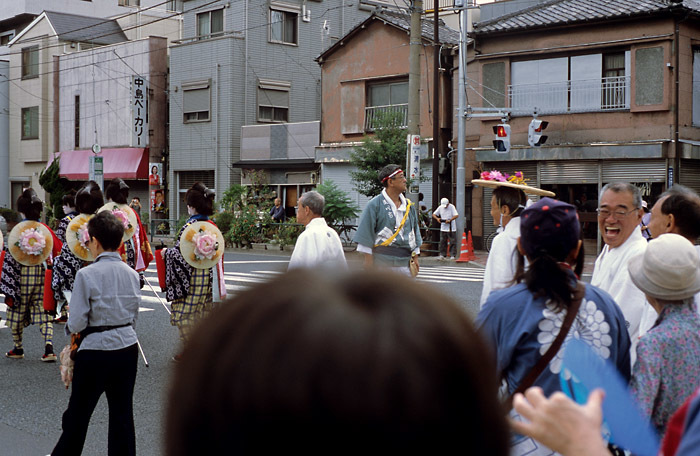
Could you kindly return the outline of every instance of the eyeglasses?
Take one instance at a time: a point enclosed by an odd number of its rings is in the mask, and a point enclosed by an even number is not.
[[[613,218],[617,220],[621,220],[625,218],[629,214],[639,210],[639,208],[635,208],[629,211],[619,211],[621,210],[613,211],[608,210],[610,209],[605,209],[598,208],[596,211],[599,218],[605,219],[609,218],[612,214]]]

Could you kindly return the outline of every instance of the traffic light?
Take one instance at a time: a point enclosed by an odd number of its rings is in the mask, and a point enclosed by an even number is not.
[[[548,137],[541,134],[548,127],[548,122],[536,119],[534,119],[529,123],[528,134],[528,142],[531,147],[539,147],[546,142]]]
[[[493,131],[496,136],[493,142],[494,147],[498,153],[508,153],[510,150],[510,141],[511,129],[510,125],[506,124],[499,124],[493,127]]]

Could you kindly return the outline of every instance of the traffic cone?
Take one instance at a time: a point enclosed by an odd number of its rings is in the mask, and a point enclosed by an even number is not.
[[[462,246],[459,259],[456,260],[457,263],[472,261],[476,259],[476,257],[474,254],[473,244],[471,230],[468,233],[468,241],[467,239],[467,235],[463,232]]]

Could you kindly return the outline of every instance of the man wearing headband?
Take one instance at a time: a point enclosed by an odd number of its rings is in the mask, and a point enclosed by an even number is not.
[[[419,221],[418,214],[414,206],[403,194],[406,189],[406,177],[398,165],[390,164],[381,169],[379,173],[379,178],[384,189],[368,203],[362,215],[354,240],[358,245],[357,250],[364,254],[364,261],[365,267],[371,267],[376,264],[394,269],[399,272],[410,275],[409,263],[413,255],[416,266],[422,240],[419,230]]]

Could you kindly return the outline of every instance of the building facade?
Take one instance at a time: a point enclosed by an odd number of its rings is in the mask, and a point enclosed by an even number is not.
[[[476,24],[473,33],[474,47],[469,57],[468,72],[470,83],[467,97],[484,107],[508,108],[512,133],[510,153],[497,153],[491,144],[493,137],[492,127],[502,121],[496,116],[490,119],[471,119],[467,120],[468,168],[474,172],[495,169],[505,172],[523,171],[531,184],[554,191],[559,199],[578,205],[586,238],[594,240],[598,237],[595,213],[599,189],[606,183],[619,180],[633,183],[641,188],[645,199],[651,205],[659,194],[676,181],[700,191],[700,136],[698,79],[697,40],[700,35],[700,6],[695,2],[673,2],[658,0],[640,2],[624,0],[609,4],[586,0],[561,0],[540,4]],[[473,230],[478,239],[496,229],[488,215],[491,191],[476,189],[472,200]],[[542,147],[531,147],[528,143],[528,126],[535,112],[549,124],[543,134],[549,137]]]
[[[272,136],[256,139],[278,147],[278,140],[285,141],[275,153],[286,154],[286,144],[294,144],[296,132],[306,135],[313,126],[288,129],[287,124],[303,124],[321,120],[321,70],[313,60],[382,2],[348,2],[343,0],[309,1],[298,0],[278,1],[249,0],[240,2],[189,0],[184,3],[184,39],[171,48],[170,72],[170,153],[169,157],[170,205],[178,215],[187,211],[182,202],[183,193],[196,181],[203,181],[220,195],[233,184],[246,183],[242,176],[242,126],[269,125],[267,129],[250,129],[251,135],[268,134]],[[277,176],[300,170],[294,166],[288,169],[283,160],[261,169]],[[289,209],[296,204],[296,195],[285,192],[280,195]],[[287,182],[279,182],[274,177],[269,183],[286,188]],[[254,150],[248,158],[256,158]]]

